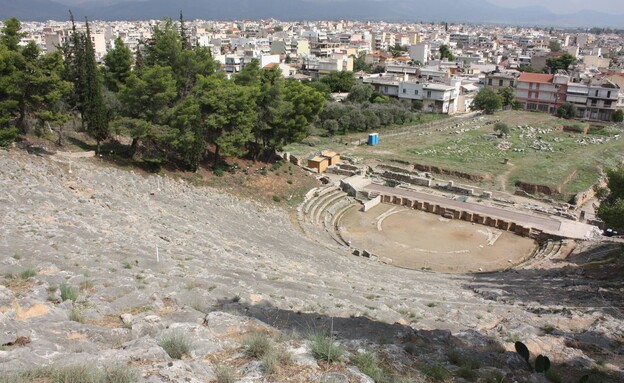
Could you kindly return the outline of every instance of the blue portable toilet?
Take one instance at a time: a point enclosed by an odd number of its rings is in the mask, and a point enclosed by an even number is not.
[[[379,141],[379,134],[377,133],[373,133],[368,135],[368,140],[367,144],[372,146],[373,145],[378,145]]]

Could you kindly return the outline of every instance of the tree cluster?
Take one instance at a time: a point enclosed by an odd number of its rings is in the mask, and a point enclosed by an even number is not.
[[[352,87],[356,84],[356,80],[353,72],[349,71],[342,71],[338,72],[332,72],[328,74],[319,81],[329,86],[330,91],[333,93],[340,92],[350,92]]]
[[[63,101],[72,92],[72,84],[63,79],[64,65],[62,57],[59,52],[42,55],[34,42],[30,42],[25,46],[18,45],[23,36],[20,22],[15,17],[5,21],[0,37],[0,146],[5,146],[13,142],[20,133],[40,132],[51,129],[50,126],[63,124],[69,120],[69,114],[66,106]]]
[[[456,60],[450,49],[448,45],[442,44],[439,48],[440,59],[443,60],[446,58],[448,61],[452,61]]]
[[[558,57],[549,57],[546,61],[546,65],[551,73],[556,73],[557,70],[568,70],[569,66],[577,61],[576,57],[567,53],[565,53]]]
[[[569,102],[567,102],[558,107],[557,112],[557,116],[561,118],[567,119],[571,119],[575,118],[577,113],[577,109],[575,105]]]
[[[536,69],[529,65],[525,64],[519,66],[519,70],[520,72],[537,73],[543,73],[548,70],[547,69],[541,70],[543,69]]]
[[[608,226],[621,230],[624,230],[624,166],[620,166],[617,168],[607,171],[607,179],[608,177],[607,189],[598,189],[598,196],[601,201],[597,214]]]
[[[332,102],[328,102],[320,116],[318,126],[324,130],[328,135],[332,135],[340,133],[345,134],[348,132],[364,132],[376,130],[393,125],[402,125],[414,121],[415,117],[412,104],[413,103],[380,97],[375,97],[374,92],[370,92],[370,96],[361,98],[360,97],[370,91],[370,85],[359,85],[354,87],[350,95],[351,99],[344,103]],[[354,93],[352,92],[356,92],[357,96],[351,97]],[[375,101],[371,103],[371,98]]]
[[[503,104],[503,99],[500,95],[490,88],[483,88],[475,95],[470,109],[483,111],[487,114],[492,114],[501,108]]]
[[[154,28],[152,40],[141,43],[134,55],[121,39],[115,40],[114,47],[107,54],[101,67],[96,64],[88,22],[85,32],[78,31],[72,17],[73,32],[70,42],[61,48],[62,54],[40,55],[33,43],[20,49],[19,20],[7,20],[0,46],[0,136],[12,140],[18,129],[23,130],[25,116],[30,114],[40,121],[60,125],[72,117],[80,120],[85,131],[95,139],[98,145],[113,134],[131,137],[130,154],[135,158],[154,163],[170,160],[179,161],[194,171],[213,148],[214,165],[223,156],[249,156],[254,158],[306,137],[310,126],[317,118],[325,103],[325,92],[349,90],[355,81],[352,73],[333,75],[323,82],[310,86],[283,78],[278,68],[261,69],[256,59],[231,79],[216,70],[220,67],[207,48],[191,46],[182,16],[178,24],[166,19]]]
[[[376,64],[368,63],[366,61],[366,52],[361,52],[356,56],[352,54],[354,71],[357,72],[363,71],[367,73],[385,73],[385,66]]]

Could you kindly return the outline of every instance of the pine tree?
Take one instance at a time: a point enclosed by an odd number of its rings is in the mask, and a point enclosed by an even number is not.
[[[125,45],[120,36],[115,41],[115,47],[107,52],[104,58],[105,68],[105,81],[107,88],[114,92],[118,92],[120,85],[124,84],[131,73],[133,59],[131,50]]]
[[[4,27],[2,30],[2,34],[0,37],[0,42],[6,46],[9,50],[14,51],[19,51],[19,43],[22,37],[23,37],[27,34],[20,32],[21,28],[21,23],[17,18],[13,17],[9,19],[4,21]]]

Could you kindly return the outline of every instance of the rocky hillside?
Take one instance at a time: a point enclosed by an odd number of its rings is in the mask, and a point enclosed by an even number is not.
[[[624,335],[623,294],[621,280],[602,282],[569,259],[514,272],[457,276],[411,271],[352,256],[341,248],[305,237],[291,222],[287,212],[166,177],[116,169],[95,158],[69,160],[61,156],[0,149],[0,372],[0,382],[28,381],[57,382],[50,377],[70,368],[94,374],[132,374],[140,382],[373,382],[408,381],[545,381],[544,374],[531,373],[513,349],[516,339],[525,342],[533,354],[547,354],[553,363],[549,379],[568,382],[588,372],[595,381],[614,382],[624,380]],[[609,247],[595,254],[611,257],[614,251]],[[587,244],[584,260],[595,251]],[[612,258],[600,258],[597,262],[611,262]]]

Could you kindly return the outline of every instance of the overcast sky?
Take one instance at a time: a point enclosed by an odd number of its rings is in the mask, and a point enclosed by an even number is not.
[[[583,10],[591,9],[603,12],[617,14],[624,14],[624,0],[481,0],[479,1],[487,2],[501,6],[511,8],[515,8],[528,5],[533,6],[542,6],[556,13],[572,13]],[[55,0],[58,2],[66,4],[77,4],[94,0]],[[124,1],[122,0],[99,0],[98,3],[110,3]],[[411,0],[414,1],[426,1],[424,0]],[[136,1],[146,1],[144,0],[133,0]]]
[[[519,1],[509,0],[488,0],[490,3],[505,7],[514,8],[525,6],[542,6],[556,13],[573,13],[578,11],[590,9],[607,13],[624,14],[624,0],[523,0]]]

